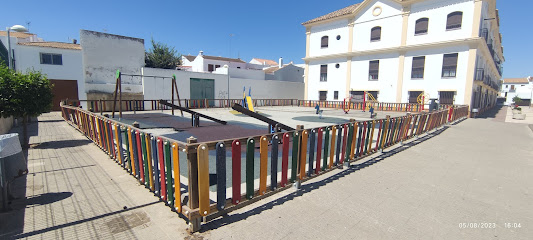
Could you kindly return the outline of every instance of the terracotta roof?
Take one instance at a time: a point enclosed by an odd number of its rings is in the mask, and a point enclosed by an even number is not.
[[[308,24],[325,20],[334,18],[351,14],[354,12],[361,3],[357,3],[336,11],[330,13],[311,20],[310,20],[303,23],[301,24],[304,25]]]
[[[529,83],[528,78],[507,78],[509,79],[504,79],[504,84],[517,83]]]
[[[220,57],[204,55],[201,56],[205,59],[216,60],[232,62],[246,63],[243,60],[239,59],[230,58]]]
[[[252,60],[255,60],[261,63],[261,64],[268,65],[277,65],[279,64],[275,61],[266,59],[253,58]]]
[[[81,50],[81,48],[80,44],[67,43],[61,42],[25,42],[21,43],[18,43],[18,45],[31,46],[41,47],[58,48],[64,49]]]
[[[196,56],[186,55],[188,56],[182,56],[184,57],[189,61],[191,62],[195,60]]]
[[[285,67],[286,66],[284,66],[280,68],[278,67],[280,66],[273,66],[275,67],[271,67],[263,70],[266,74],[272,74],[277,71]]]
[[[27,38],[32,36],[36,34],[28,33],[20,32],[16,32],[10,31],[10,36],[20,38]],[[0,31],[0,36],[7,36],[7,32],[5,31]]]

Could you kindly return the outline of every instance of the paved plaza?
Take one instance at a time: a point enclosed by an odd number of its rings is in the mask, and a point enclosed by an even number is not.
[[[22,238],[37,239],[289,239],[531,239],[533,222],[533,173],[533,133],[527,124],[506,123],[507,108],[504,107],[424,135],[405,144],[390,148],[380,155],[373,155],[342,169],[335,170],[304,183],[300,190],[290,189],[283,191],[203,225],[203,231],[188,235],[186,222],[161,202],[95,145],[63,120],[58,112],[44,114],[30,124],[30,149],[26,152],[30,175],[17,179],[13,186],[17,198],[10,203],[12,211],[0,214],[0,239]],[[263,109],[266,114],[277,116],[274,112]],[[312,123],[305,123],[306,127],[313,127]],[[19,126],[12,131],[21,131]]]

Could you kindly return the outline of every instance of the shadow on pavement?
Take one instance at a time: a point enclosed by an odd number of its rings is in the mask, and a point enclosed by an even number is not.
[[[259,214],[264,211],[271,209],[275,206],[281,205],[288,201],[290,201],[305,194],[313,191],[332,182],[340,179],[364,168],[371,166],[392,156],[428,140],[438,135],[447,129],[449,127],[444,127],[433,132],[429,133],[424,136],[406,143],[402,146],[399,146],[386,152],[385,151],[380,155],[371,158],[361,163],[352,163],[349,168],[325,179],[320,181],[307,184],[303,184],[299,190],[293,193],[284,196],[280,198],[262,205],[246,212],[227,215],[202,225],[201,232],[203,232],[218,228],[232,223],[247,219],[248,217]]]
[[[112,212],[107,213],[100,215],[71,222],[50,227],[25,233],[20,232],[13,234],[6,234],[4,235],[0,234],[0,238],[6,237],[10,239],[13,238],[19,239],[20,238],[25,238],[40,234],[51,231],[71,226],[87,222],[92,221],[106,217],[112,216],[118,214],[124,213],[129,211],[146,207],[155,204],[159,203],[161,201],[153,201],[155,202],[148,203],[141,205]]]
[[[482,119],[489,119],[489,118],[497,120],[501,120],[505,121],[506,114],[507,110],[507,106],[503,106],[499,105],[500,106],[496,106],[491,109],[486,111],[483,113],[476,116],[475,118]]]
[[[28,198],[23,201],[26,206],[35,205],[44,205],[56,202],[71,197],[73,193],[71,192],[58,192],[54,193],[45,193],[33,196]]]
[[[89,144],[93,142],[87,139],[80,139],[78,140],[63,140],[44,142],[35,144],[31,144],[30,148],[39,149],[60,149],[65,148],[76,147]]]

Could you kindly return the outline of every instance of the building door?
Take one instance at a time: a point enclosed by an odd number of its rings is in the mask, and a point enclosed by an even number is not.
[[[210,108],[214,106],[214,98],[215,94],[214,87],[214,79],[206,79],[190,78],[190,88],[191,100],[203,100],[208,99],[209,104]],[[205,101],[197,101],[193,102],[191,107],[201,107],[199,108],[205,107]]]
[[[322,101],[326,101],[327,99],[327,91],[319,91],[319,100]]]
[[[77,81],[75,80],[57,80],[49,79],[50,83],[53,84],[52,90],[53,96],[53,102],[52,111],[59,111],[61,110],[60,105],[60,101],[68,99],[71,100],[79,100],[78,94],[78,90]]]
[[[440,91],[439,94],[439,104],[441,104],[452,105],[454,102],[455,91]]]
[[[409,98],[409,103],[413,104],[417,104],[418,102],[418,96],[419,96],[424,92],[422,91],[410,91],[408,92]]]

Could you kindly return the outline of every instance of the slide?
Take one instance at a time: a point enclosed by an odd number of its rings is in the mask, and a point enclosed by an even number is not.
[[[253,104],[252,100],[250,96],[246,96],[246,101],[248,109],[249,110],[253,112],[255,112],[253,105]]]

